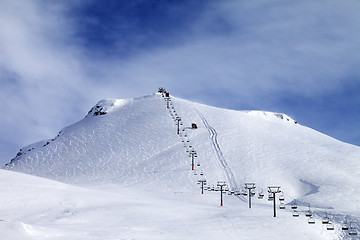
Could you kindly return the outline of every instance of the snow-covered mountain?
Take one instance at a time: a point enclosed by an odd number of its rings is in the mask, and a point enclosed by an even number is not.
[[[153,95],[135,99],[102,100],[92,108],[84,119],[60,131],[56,137],[24,147],[3,169],[25,173],[66,183],[64,189],[73,188],[67,184],[76,185],[89,195],[97,194],[91,191],[101,191],[117,200],[123,195],[139,204],[127,205],[137,213],[140,204],[150,204],[148,209],[142,206],[137,225],[136,215],[131,223],[139,230],[123,229],[124,239],[138,238],[143,239],[182,239],[199,238],[216,239],[223,234],[228,234],[227,239],[235,239],[240,229],[243,239],[262,239],[266,237],[280,239],[325,239],[350,238],[346,231],[342,231],[340,223],[346,216],[354,227],[359,227],[355,219],[360,219],[360,163],[360,148],[337,140],[301,125],[285,114],[257,111],[238,111],[222,109],[191,102],[171,96],[169,101],[158,93]],[[218,207],[219,193],[208,191],[202,197],[199,193],[198,178],[205,178],[210,187],[220,181],[226,181],[229,190],[240,191],[245,182],[256,183],[256,194],[262,189],[265,194],[268,186],[280,186],[287,206],[275,221],[272,217],[271,202],[253,197],[254,208],[247,209],[247,196],[224,195],[226,203],[223,208]],[[296,202],[300,213],[305,212],[310,206],[318,222],[312,227],[305,217],[293,218],[290,206]],[[159,217],[156,227],[149,230],[141,218],[151,218],[152,214]],[[335,223],[335,230],[329,232],[321,221],[325,214]],[[192,231],[186,221],[200,221],[207,226],[197,227],[200,231]],[[168,212],[166,216],[154,214],[150,208]],[[196,152],[192,172],[191,150]],[[71,202],[76,205],[78,198],[70,194]],[[212,230],[218,225],[216,221],[222,222],[222,229]],[[108,215],[102,215],[103,211],[95,212],[109,221]],[[283,224],[288,231],[282,231],[278,224]],[[170,226],[168,221],[183,225]],[[89,229],[95,224],[89,219]],[[130,210],[126,216],[133,217]],[[31,178],[20,175],[20,179]],[[191,128],[194,122],[198,128]],[[93,206],[93,198],[88,205]],[[106,209],[105,203],[100,209]],[[255,238],[252,232],[258,233]],[[127,204],[119,200],[119,204]]]

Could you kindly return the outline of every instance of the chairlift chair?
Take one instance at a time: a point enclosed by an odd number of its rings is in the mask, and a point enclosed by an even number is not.
[[[263,199],[264,197],[263,189],[261,189],[258,194],[258,199]]]
[[[347,218],[346,217],[342,223],[342,230],[348,230],[349,228],[349,223]],[[351,228],[351,224],[350,222],[350,226]]]
[[[315,224],[315,219],[313,217],[309,217],[308,222],[310,224]]]
[[[326,214],[326,217],[322,219],[322,224],[329,224],[329,219]]]
[[[279,208],[280,209],[285,209],[285,204],[284,203],[280,203]]]
[[[298,214],[297,210],[293,210],[292,215],[294,217],[299,217],[299,212]]]
[[[326,230],[334,230],[334,224],[332,223],[328,223],[326,228],[328,229]]]
[[[284,201],[285,199],[285,197],[282,192],[282,195],[279,196],[279,201]]]
[[[268,197],[268,201],[273,201],[274,199],[273,194],[271,193],[269,193]]]
[[[246,190],[247,189],[242,189],[241,195],[242,194],[244,196],[248,196],[248,194]]]
[[[348,230],[349,228],[349,227],[346,223],[342,225],[342,230]]]
[[[357,234],[357,230],[356,232],[355,228],[351,227],[353,228],[351,228],[348,230],[348,234],[352,236],[356,236]]]
[[[305,215],[307,217],[312,217],[312,214],[311,209],[309,204],[308,207],[309,208]]]
[[[309,210],[308,210],[305,215],[307,217],[311,218],[312,216],[312,212]]]
[[[200,165],[199,161],[197,164],[198,168]]]
[[[297,207],[296,202],[295,204],[290,207],[294,210],[298,208]]]
[[[263,199],[264,198],[264,194],[263,193],[259,193],[258,198],[259,199]]]

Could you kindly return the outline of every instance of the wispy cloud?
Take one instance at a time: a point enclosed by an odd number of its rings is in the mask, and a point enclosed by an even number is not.
[[[265,98],[269,105],[277,102],[282,93],[311,97],[331,93],[347,83],[359,82],[360,48],[360,3],[356,1],[230,1],[209,1],[206,5],[185,3],[173,5],[165,1],[157,5],[155,15],[151,15],[150,3],[140,10],[135,7],[146,3],[140,0],[125,6],[104,3],[105,15],[115,15],[124,17],[108,17],[105,23],[82,9],[95,3],[91,1],[58,2],[40,1],[4,1],[0,2],[0,80],[2,85],[0,98],[8,112],[0,121],[3,127],[0,132],[7,144],[22,145],[53,135],[62,127],[81,118],[89,107],[102,97],[132,97],[151,93],[159,86],[164,86],[176,95],[223,107],[236,105],[257,107]],[[145,29],[141,24],[148,20],[148,25]]]

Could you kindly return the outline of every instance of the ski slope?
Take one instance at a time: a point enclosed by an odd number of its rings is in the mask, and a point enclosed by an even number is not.
[[[16,156],[1,172],[1,183],[6,193],[1,197],[0,230],[12,239],[16,237],[34,239],[47,237],[55,239],[59,238],[80,239],[83,234],[84,239],[218,239],[290,239],[357,239],[341,230],[341,223],[346,216],[358,230],[360,214],[360,164],[360,148],[344,143],[299,124],[285,114],[256,111],[238,111],[222,109],[191,102],[171,96],[168,109],[166,100],[159,93],[135,99],[102,100],[92,108],[84,119],[64,129],[54,138],[26,146]],[[278,211],[278,217],[273,219],[271,202],[254,197],[252,210],[247,208],[247,197],[224,194],[225,207],[219,207],[220,192],[206,191],[202,196],[196,181],[200,178],[206,178],[208,185],[216,187],[217,181],[226,181],[230,190],[238,191],[247,182],[255,182],[257,191],[261,189],[266,192],[268,186],[280,186],[286,198],[287,209]],[[320,220],[326,213],[335,225],[335,230],[329,232]],[[303,213],[308,209],[309,204],[315,216],[316,224],[310,225]],[[298,205],[300,218],[292,218],[290,206],[295,200]],[[196,170],[191,170],[190,150],[197,151]],[[33,209],[28,208],[38,199],[37,191],[45,194]],[[180,131],[178,135],[176,117],[181,117]],[[8,199],[15,199],[9,209],[5,210],[9,203]],[[38,176],[34,177],[5,170],[10,170]],[[56,219],[59,212],[66,216],[61,220]],[[190,129],[191,123],[197,123],[198,129]],[[45,201],[56,195],[57,202]],[[11,228],[21,229],[18,237]],[[72,207],[64,208],[64,202]]]

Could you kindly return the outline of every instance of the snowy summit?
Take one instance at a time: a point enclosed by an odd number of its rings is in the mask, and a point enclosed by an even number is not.
[[[7,239],[242,239],[356,239],[359,229],[360,203],[360,148],[337,140],[300,124],[286,114],[260,111],[238,111],[223,109],[192,102],[174,97],[164,91],[152,95],[133,99],[100,100],[82,120],[61,130],[54,138],[42,141],[23,147],[11,161],[0,172],[2,192],[0,196],[0,233]],[[268,193],[269,187],[280,187],[274,198]],[[254,188],[250,190],[246,188],[246,183],[255,183]],[[275,200],[276,218],[273,216],[273,204]],[[249,209],[249,198],[252,205]]]

